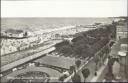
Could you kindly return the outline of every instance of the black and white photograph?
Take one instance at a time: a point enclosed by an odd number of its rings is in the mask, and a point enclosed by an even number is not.
[[[128,27],[127,4],[127,0],[1,0],[1,25],[0,30],[1,28],[0,39],[1,43],[0,44],[0,77],[1,79],[0,83],[48,83],[53,82],[66,83],[73,82],[71,83],[80,82],[119,82],[128,82]]]

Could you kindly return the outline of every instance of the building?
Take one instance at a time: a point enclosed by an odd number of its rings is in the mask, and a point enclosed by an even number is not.
[[[128,37],[127,39],[123,39],[120,45],[120,50],[118,51],[118,55],[120,58],[120,67],[121,65],[120,70],[121,74],[124,74],[122,75],[123,77],[123,78],[127,79],[128,77],[128,70],[127,72],[128,68]]]
[[[116,35],[116,39],[118,40],[124,38],[128,38],[128,28],[127,23],[124,23],[120,22],[118,26],[117,24]]]
[[[4,31],[2,34],[2,36],[6,37],[15,38],[19,38],[28,37],[28,32],[21,30],[7,29],[9,30]]]

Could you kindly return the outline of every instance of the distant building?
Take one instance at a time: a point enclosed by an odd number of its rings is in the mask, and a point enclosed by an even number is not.
[[[26,34],[28,33],[22,30],[19,30],[9,29],[3,32],[5,33],[1,36],[9,37],[20,38],[21,38],[29,36]]]
[[[124,38],[128,38],[128,28],[127,23],[119,23],[119,25],[117,25],[116,34],[116,39],[118,40]]]

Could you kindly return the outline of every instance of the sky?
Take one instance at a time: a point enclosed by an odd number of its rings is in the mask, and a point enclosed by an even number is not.
[[[2,0],[1,3],[1,17],[114,17],[123,16],[127,16],[127,0],[25,0],[17,0],[19,1],[13,0]]]

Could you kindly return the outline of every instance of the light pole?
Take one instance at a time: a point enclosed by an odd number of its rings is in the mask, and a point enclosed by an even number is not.
[[[123,69],[123,76],[126,80],[127,68],[126,70],[127,62],[127,57],[128,55],[126,55],[126,52],[128,54],[128,53],[127,52],[119,51],[118,54],[120,58],[120,67],[121,65],[120,70],[122,74],[122,67]]]
[[[128,52],[126,52],[125,63],[125,77],[127,80],[128,82],[128,70],[127,72],[128,68]]]

